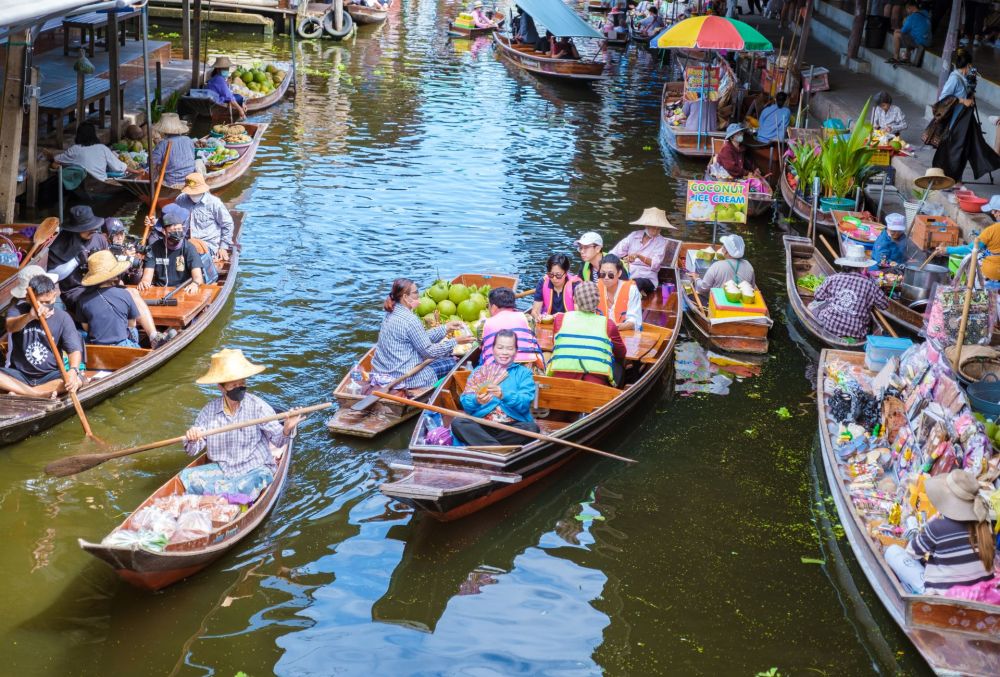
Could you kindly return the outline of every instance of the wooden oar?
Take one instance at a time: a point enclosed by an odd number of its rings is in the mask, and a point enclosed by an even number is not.
[[[514,298],[519,299],[525,298],[534,294],[536,290],[532,289],[529,289],[516,294]]]
[[[172,141],[168,141],[165,150],[163,159],[161,164],[158,178],[153,195],[148,215],[151,218],[155,217],[156,208],[165,174],[165,170],[170,156]],[[144,229],[143,235],[140,244],[140,249],[146,245],[151,225],[147,224]]]
[[[373,395],[395,402],[430,411],[446,416],[457,418],[462,418],[474,421],[484,426],[506,431],[534,439],[571,447],[591,453],[630,463],[637,463],[636,460],[585,446],[566,440],[539,433],[524,430],[471,415],[463,412],[449,409],[393,395],[376,390]]]
[[[936,251],[930,254],[920,265],[917,269],[917,271],[921,271],[937,254]]]
[[[414,375],[431,364],[433,360],[427,359],[417,365],[412,369],[390,383],[383,387],[387,390],[391,391],[395,386]],[[379,401],[379,397],[375,395],[370,394],[357,402],[349,408],[353,411],[362,411],[366,410]]]
[[[66,457],[48,464],[45,468],[45,472],[51,475],[63,477],[81,472],[97,466],[109,460],[167,446],[186,441],[186,436],[176,437],[126,449],[98,454],[78,455]],[[331,407],[332,402],[326,402],[321,404],[305,407],[251,420],[239,422],[216,428],[203,431],[201,436],[205,437],[251,426],[280,420],[293,416],[303,415]]]
[[[68,391],[69,385],[69,375],[62,358],[62,354],[50,330],[34,291],[28,286],[27,291],[28,297],[44,331],[55,360],[58,365]],[[84,410],[75,392],[68,392],[82,426],[86,436],[91,439],[103,444],[103,442],[93,434]]]
[[[19,265],[19,269],[26,267],[37,252],[44,244],[58,229],[59,223],[59,219],[55,217],[46,217],[36,229],[32,241],[32,247]]]
[[[894,331],[880,310],[873,308],[872,311],[875,317],[887,332],[894,338],[898,338],[898,334]],[[819,238],[826,247],[835,260],[838,256],[824,235],[820,234]]]

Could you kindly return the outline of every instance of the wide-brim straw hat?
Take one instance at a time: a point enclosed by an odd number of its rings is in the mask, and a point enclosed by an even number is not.
[[[130,260],[119,261],[110,250],[101,250],[90,255],[87,260],[88,272],[81,280],[82,286],[91,286],[103,283],[120,275],[132,265]]]
[[[979,493],[979,483],[971,473],[961,469],[954,469],[946,475],[937,475],[927,480],[925,486],[927,496],[938,513],[952,520],[970,522],[981,522],[989,519],[989,506]]]
[[[850,244],[845,247],[846,251],[845,256],[839,257],[834,260],[834,264],[840,266],[863,268],[868,268],[875,265],[875,261],[868,257],[868,255],[863,245],[858,245]]]
[[[932,186],[934,190],[945,190],[954,186],[956,182],[954,179],[945,175],[942,169],[933,167],[927,169],[924,175],[914,180],[914,183],[918,188],[925,189]]]
[[[49,277],[54,282],[58,282],[58,275],[51,273],[47,273],[41,266],[35,265],[29,265],[22,269],[18,272],[16,281],[14,286],[11,290],[11,296],[20,299],[24,298],[27,293],[27,289],[31,280],[35,277],[42,275]]]
[[[233,64],[232,63],[228,56],[219,56],[212,65],[212,69],[225,68],[231,68]]]
[[[195,382],[199,384],[218,384],[241,380],[258,374],[266,370],[264,366],[255,365],[249,362],[240,349],[223,349],[211,356],[211,365],[208,371]]]
[[[651,208],[646,208],[640,218],[629,223],[632,225],[672,229],[677,229],[669,221],[664,210],[653,207]]]
[[[210,191],[209,187],[204,176],[199,172],[194,172],[185,176],[185,182],[184,186],[181,190],[182,193],[189,195],[197,195],[206,193]]]
[[[154,124],[154,130],[162,134],[185,134],[189,131],[189,127],[188,123],[181,119],[177,113],[164,112],[160,120]]]

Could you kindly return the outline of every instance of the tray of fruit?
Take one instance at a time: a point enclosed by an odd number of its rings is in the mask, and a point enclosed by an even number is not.
[[[224,136],[225,145],[230,148],[241,148],[249,146],[254,142],[251,136],[245,133],[231,133]]]
[[[218,147],[211,154],[205,157],[205,162],[207,167],[212,168],[220,167],[233,161],[238,159],[239,155],[238,151],[225,147]]]

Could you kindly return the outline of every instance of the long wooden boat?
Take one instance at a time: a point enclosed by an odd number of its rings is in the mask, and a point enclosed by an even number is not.
[[[516,67],[536,75],[576,82],[592,82],[606,79],[604,62],[594,60],[556,59],[535,52],[534,46],[515,44],[507,37],[497,32],[493,32],[493,39],[499,50],[501,57]]]
[[[208,98],[187,95],[180,99],[179,108],[186,114],[191,114],[205,118],[210,118],[214,123],[233,122],[244,123],[233,119],[230,107],[219,104]],[[266,109],[281,101],[285,96],[294,77],[294,65],[276,62],[275,66],[286,72],[285,76],[277,88],[270,93],[260,97],[246,99],[244,103],[244,110],[248,116]]]
[[[710,157],[713,153],[713,139],[724,139],[724,133],[720,131],[689,131],[680,126],[671,125],[667,118],[667,111],[679,102],[683,94],[683,82],[665,82],[661,95],[660,138],[661,143],[674,152],[686,157]]]
[[[214,171],[209,171],[205,177],[208,185],[212,191],[216,192],[239,178],[250,168],[268,125],[267,123],[257,123],[241,122],[252,139],[250,144],[236,149],[239,155],[235,160]],[[141,178],[127,179],[123,178],[115,180],[145,205],[149,205],[152,199],[152,191],[148,176]],[[163,184],[157,205],[158,209],[175,200],[180,193],[180,189]]]
[[[784,167],[780,173],[779,186],[783,199],[795,215],[807,222],[811,219],[812,204],[805,199],[802,194],[792,188],[788,182],[787,171]],[[830,213],[817,209],[816,225],[819,230],[829,234],[835,232],[834,219]]]
[[[813,337],[828,346],[844,349],[864,349],[868,341],[834,335],[825,329],[817,320],[808,307],[813,298],[812,292],[798,285],[797,280],[806,275],[828,277],[836,273],[831,265],[814,246],[809,238],[785,235],[783,239],[785,251],[786,273],[786,287],[790,304],[796,316]],[[873,324],[872,331],[878,328]]]
[[[12,232],[3,234],[24,257],[32,250],[33,244],[32,238],[38,224],[17,223],[0,226],[0,232],[9,228]],[[11,291],[16,284],[19,268],[0,265],[0,309],[8,307],[12,300]],[[21,267],[29,265],[37,265],[47,269],[48,251],[58,232],[57,231],[45,241],[27,262],[22,260]]]
[[[881,543],[871,536],[864,520],[852,501],[848,488],[850,478],[838,460],[835,443],[827,415],[828,399],[834,394],[825,390],[827,365],[834,359],[844,361],[863,369],[864,355],[858,352],[825,349],[821,353],[817,380],[817,405],[822,458],[831,493],[846,535],[861,568],[882,604],[937,675],[971,675],[985,677],[1000,674],[1000,606],[934,595],[913,595],[904,589],[884,558]]]
[[[709,317],[707,305],[694,297],[696,293],[690,277],[690,271],[680,268],[681,282],[678,288],[684,299],[684,312],[690,326],[704,339],[716,349],[732,353],[766,354],[769,348],[768,333],[773,321],[769,311],[758,319],[714,321]],[[682,266],[688,251],[713,246],[708,243],[697,243],[683,242],[678,253],[678,267]]]
[[[79,389],[78,396],[84,407],[91,407],[143,378],[170,360],[198,337],[214,320],[222,310],[232,293],[236,283],[240,255],[238,247],[234,246],[228,263],[219,270],[220,278],[216,283],[203,285],[197,294],[177,293],[178,306],[152,306],[154,321],[159,329],[171,327],[177,330],[177,336],[157,349],[87,345],[85,361],[89,381]],[[0,397],[0,444],[10,444],[48,428],[74,415],[74,408],[70,398],[64,396],[57,399],[25,397],[3,393]],[[233,241],[237,244],[242,228],[243,212],[232,211],[234,222]],[[143,297],[152,300],[171,292],[171,288],[153,287],[143,293]]]
[[[449,21],[448,26],[448,34],[450,37],[464,39],[472,39],[488,35],[495,32],[497,27],[478,28],[465,26],[454,21]]]
[[[345,9],[357,25],[370,25],[383,23],[388,18],[388,8],[384,9],[377,9],[362,5],[350,3],[345,5]]]
[[[748,216],[760,216],[773,208],[774,200],[773,194],[762,193],[758,192],[749,192],[748,206],[747,211]],[[709,163],[709,168],[716,159],[726,141],[726,139],[714,137],[711,139],[712,147],[712,158]],[[711,174],[708,168],[706,168],[705,180],[711,180],[716,179]],[[757,156],[749,152],[748,156],[756,165]],[[724,179],[731,182],[734,179]]]
[[[333,394],[338,404],[338,410],[327,422],[328,429],[334,433],[358,437],[370,438],[403,423],[421,412],[420,408],[384,401],[375,404],[363,413],[353,413],[349,408],[365,396],[350,392],[351,372],[355,367],[363,373],[370,372],[375,349],[373,346],[339,382]],[[509,287],[516,292],[520,276],[493,274],[462,274],[454,278],[451,283],[479,287],[488,284],[492,287]],[[426,402],[432,394],[434,389],[429,387],[407,394],[409,398],[417,401]],[[468,351],[456,362],[455,369],[460,368],[473,357],[473,351]]]
[[[85,551],[109,564],[122,579],[137,587],[152,591],[159,590],[198,572],[233,548],[267,518],[277,503],[288,475],[293,448],[293,440],[285,448],[279,449],[272,446],[272,455],[279,455],[273,481],[247,510],[237,515],[232,521],[214,528],[209,534],[198,539],[168,544],[160,551],[135,546],[129,547],[106,545],[78,539],[79,546]],[[153,504],[157,498],[186,493],[178,473],[159,488],[119,525],[118,529],[127,530],[131,528],[131,520],[142,509]],[[207,454],[202,454],[186,467],[191,468],[208,463]]]
[[[450,521],[463,517],[504,499],[555,471],[576,456],[576,450],[557,443],[536,441],[523,446],[484,447],[438,446],[427,443],[428,417],[419,418],[410,443],[411,464],[393,464],[394,469],[405,473],[402,477],[381,485],[380,490],[388,496],[430,514],[439,521]],[[676,293],[665,302],[655,293],[644,304],[646,318],[652,315],[666,319],[663,326],[644,321],[643,331],[626,338],[631,359],[625,361],[638,372],[638,377],[623,389],[575,380],[535,375],[539,388],[535,419],[544,433],[588,445],[628,417],[644,398],[662,385],[666,379],[682,317]],[[459,407],[459,397],[471,372],[463,369],[455,371],[437,388],[431,399],[433,403],[452,409]],[[675,268],[663,268],[660,280],[677,283]]]

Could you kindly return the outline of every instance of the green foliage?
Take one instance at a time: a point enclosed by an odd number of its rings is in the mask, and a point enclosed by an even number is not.
[[[821,145],[819,174],[824,195],[828,197],[848,197],[860,183],[869,169],[873,151],[867,142],[872,130],[871,125],[868,121],[870,104],[870,98],[865,104],[850,135],[846,138],[840,134],[835,134],[823,139]]]
[[[811,190],[814,178],[819,175],[820,161],[820,156],[816,154],[814,143],[807,141],[791,141],[788,146],[794,156],[788,160],[788,164],[798,178],[798,190],[804,195],[809,195]]]
[[[781,677],[781,673],[777,667],[771,667],[769,670],[756,673],[755,677]]]

